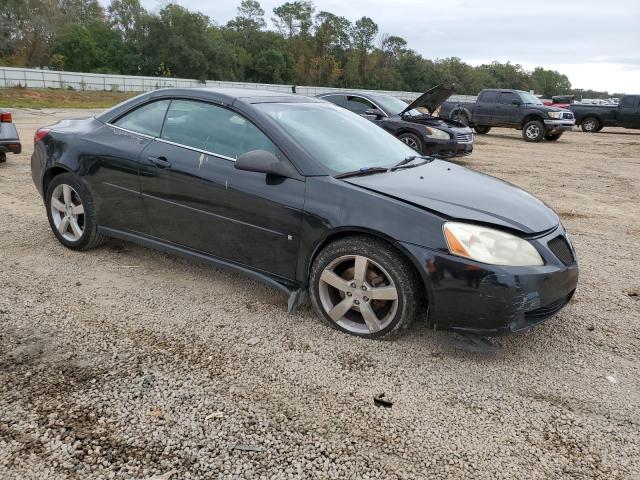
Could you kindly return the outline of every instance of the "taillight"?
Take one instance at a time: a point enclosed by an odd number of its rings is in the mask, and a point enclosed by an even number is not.
[[[35,132],[34,137],[34,144],[43,139],[50,131],[50,129],[44,128],[40,128]]]
[[[0,122],[5,123],[12,123],[12,114],[8,112],[3,112],[1,113],[0,114]]]

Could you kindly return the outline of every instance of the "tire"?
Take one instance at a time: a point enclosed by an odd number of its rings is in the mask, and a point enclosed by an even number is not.
[[[416,317],[420,298],[419,278],[416,271],[407,259],[385,242],[371,237],[362,236],[340,239],[326,246],[317,256],[312,265],[309,286],[311,302],[321,319],[332,327],[343,332],[369,339],[380,338],[407,328]],[[374,295],[382,297],[374,299]],[[365,272],[358,275],[357,271]]]
[[[7,153],[3,152],[1,153],[0,154],[0,163],[5,163],[7,159],[6,154]]]
[[[522,135],[525,141],[530,142],[538,142],[542,141],[545,135],[545,129],[544,125],[541,121],[537,120],[532,120],[525,124],[522,131]]]
[[[562,136],[563,132],[559,132],[561,133],[552,134],[548,134],[544,136],[544,139],[548,141],[556,141]]]
[[[601,129],[600,122],[597,118],[593,117],[586,117],[582,122],[581,127],[582,131],[586,133],[593,133],[597,132]]]
[[[474,129],[478,134],[488,134],[491,129],[491,127],[490,126],[478,125],[479,126],[475,126]]]
[[[604,125],[600,125],[595,132],[596,132],[596,133],[601,131],[604,127]]]
[[[107,238],[97,232],[97,226],[94,202],[89,189],[74,174],[64,173],[54,177],[48,186],[45,198],[45,203],[50,226],[55,236],[64,246],[73,250],[85,250],[96,247],[104,242]]]
[[[422,140],[416,135],[412,133],[404,133],[398,136],[398,137],[402,142],[406,144],[411,148],[417,151],[418,153],[423,154],[424,150],[424,146]]]
[[[468,115],[464,111],[460,110],[451,113],[450,118],[455,121],[457,121],[462,124],[466,126],[469,126],[470,120]]]

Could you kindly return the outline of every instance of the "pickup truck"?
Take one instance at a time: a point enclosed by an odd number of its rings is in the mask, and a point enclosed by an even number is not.
[[[640,129],[640,95],[623,95],[617,105],[591,105],[574,103],[570,107],[575,117],[577,125],[580,125],[583,131],[590,133],[598,132],[606,126],[614,126],[632,129]]]
[[[18,133],[15,126],[12,122],[12,117],[11,113],[0,109],[0,163],[6,162],[6,153],[11,152],[15,154],[20,154],[22,149]]]
[[[575,123],[573,114],[570,110],[545,105],[535,96],[528,92],[510,89],[485,89],[480,92],[475,102],[446,102],[441,106],[440,117],[450,118],[473,127],[478,134],[487,134],[493,126],[521,129],[524,140],[530,142],[538,142],[544,140],[557,141],[566,130],[571,130]]]

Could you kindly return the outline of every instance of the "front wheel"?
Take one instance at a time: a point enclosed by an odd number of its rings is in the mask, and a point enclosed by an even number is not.
[[[419,297],[418,278],[414,268],[401,254],[383,241],[367,237],[352,237],[335,241],[327,246],[319,253],[312,266],[310,278],[310,297],[315,309],[322,319],[333,328],[350,334],[367,338],[379,338],[409,326],[416,316]]]
[[[97,227],[95,211],[92,195],[84,183],[71,173],[65,173],[54,177],[47,188],[46,201],[47,216],[53,233],[62,244],[68,248],[75,250],[84,250],[98,246],[106,239],[97,232]]]
[[[525,124],[523,128],[522,133],[524,140],[528,142],[538,142],[542,141],[545,135],[545,129],[544,125],[541,121],[537,120],[532,120]]]
[[[421,154],[423,153],[423,145],[421,139],[417,135],[410,133],[403,133],[397,137],[404,143],[416,151]]]
[[[561,133],[549,134],[545,135],[545,140],[550,141],[556,141],[562,136],[563,132],[559,132]]]
[[[478,125],[474,127],[474,130],[479,134],[488,134],[491,129],[491,127],[490,126]]]

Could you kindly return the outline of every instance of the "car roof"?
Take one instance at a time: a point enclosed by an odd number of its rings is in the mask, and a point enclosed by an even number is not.
[[[334,92],[329,92],[317,95],[318,98],[334,95],[347,95],[367,97],[387,97],[391,96],[383,93],[375,92],[349,91],[336,91]]]
[[[319,103],[323,101],[316,98],[262,89],[252,89],[217,87],[195,88],[163,88],[144,93],[115,106],[96,117],[100,121],[108,122],[137,106],[150,100],[166,98],[176,98],[204,100],[227,105],[232,105],[238,102],[242,102],[246,104],[269,103]]]

